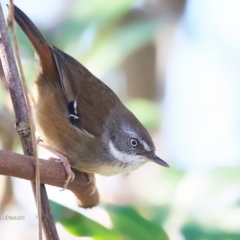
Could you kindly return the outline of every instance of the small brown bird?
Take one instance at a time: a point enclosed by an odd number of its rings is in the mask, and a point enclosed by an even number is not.
[[[150,161],[157,163],[168,168],[168,164],[155,155],[155,148],[152,140],[148,132],[137,119],[122,103],[113,91],[86,69],[83,65],[67,54],[55,47],[50,47],[39,31],[29,18],[18,8],[14,6],[14,18],[33,46],[39,58],[39,71],[35,83],[37,94],[35,97],[35,118],[37,127],[45,146],[56,154],[62,161],[67,173],[67,179],[64,185],[65,188],[70,180],[74,180],[74,175],[71,170],[70,166],[75,169],[88,173],[98,173],[104,175],[112,175],[133,170]]]

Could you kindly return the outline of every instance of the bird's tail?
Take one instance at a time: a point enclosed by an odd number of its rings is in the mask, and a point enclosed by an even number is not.
[[[46,71],[55,65],[53,57],[50,48],[48,44],[40,32],[30,19],[26,16],[26,14],[19,9],[19,8],[14,5],[14,18],[17,23],[24,33],[25,33],[32,45],[40,59],[40,61],[43,72]]]

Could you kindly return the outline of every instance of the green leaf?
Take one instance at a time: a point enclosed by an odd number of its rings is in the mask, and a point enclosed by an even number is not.
[[[144,240],[154,239],[169,240],[166,234],[162,228],[151,222],[142,217],[134,208],[127,206],[115,207],[117,206],[107,206],[106,208],[112,220],[113,224],[113,229],[108,229],[97,223],[78,213],[51,200],[50,203],[51,209],[55,220],[64,226],[64,228],[72,234],[76,236],[88,236],[98,240],[118,240],[122,239],[135,240],[135,239]]]
[[[55,221],[59,222],[60,224],[64,226],[64,228],[72,234],[76,236],[88,236],[98,240],[117,239],[115,240],[122,239],[119,234],[117,234],[115,230],[108,229],[101,225],[86,217],[81,214],[61,205],[53,201],[50,201],[50,204],[51,208]]]
[[[141,216],[134,208],[127,206],[115,207],[117,206],[107,206],[106,208],[108,211],[111,217],[113,224],[113,229],[118,232],[120,232],[129,239],[135,240],[148,240],[153,239],[168,240],[168,237],[162,228],[152,223]]]

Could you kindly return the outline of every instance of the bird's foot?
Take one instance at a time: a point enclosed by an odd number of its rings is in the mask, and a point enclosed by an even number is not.
[[[68,158],[64,155],[51,147],[42,141],[42,139],[38,138],[37,140],[37,144],[40,146],[44,147],[46,149],[51,152],[59,158],[52,158],[54,157],[49,158],[49,160],[62,163],[65,169],[67,177],[67,178],[64,182],[62,191],[63,190],[65,190],[70,182],[74,180],[75,176],[75,175],[71,169],[71,167],[69,163]]]

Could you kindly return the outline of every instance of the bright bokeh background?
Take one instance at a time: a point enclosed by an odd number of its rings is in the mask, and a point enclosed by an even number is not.
[[[49,43],[55,45],[81,62],[94,74],[114,90],[122,100],[136,115],[149,130],[154,140],[158,155],[169,163],[171,169],[166,169],[151,163],[129,174],[110,177],[97,176],[97,184],[101,197],[100,205],[90,210],[78,209],[74,196],[69,192],[46,186],[50,199],[82,214],[107,228],[114,230],[115,237],[107,235],[103,238],[99,238],[98,227],[88,222],[89,229],[85,236],[90,236],[94,239],[119,239],[115,236],[124,235],[131,239],[166,239],[160,232],[162,228],[171,240],[213,240],[240,240],[240,211],[239,207],[240,191],[240,171],[239,166],[240,150],[240,79],[240,37],[239,16],[240,2],[231,0],[191,0],[187,1],[171,0],[130,0],[114,1],[106,0],[38,1],[14,1],[32,20],[45,36]],[[37,236],[37,226],[36,209],[29,182],[23,180],[2,178],[2,198],[1,205],[4,209],[0,215],[20,215],[25,217],[24,221],[0,221],[1,239],[29,239]],[[12,148],[11,144],[5,145],[13,135],[14,130],[4,107],[10,109],[6,91],[0,83],[0,138],[3,148]],[[22,60],[29,87],[33,83],[35,72],[33,51],[23,34],[18,30]],[[69,233],[69,229],[58,213],[68,211],[53,203],[53,213],[56,218],[60,239],[79,239]],[[84,219],[70,223],[77,229],[83,228]],[[13,147],[14,151],[20,151],[16,139]],[[0,1],[6,14],[5,1]],[[46,153],[39,149],[40,155],[46,157]]]

